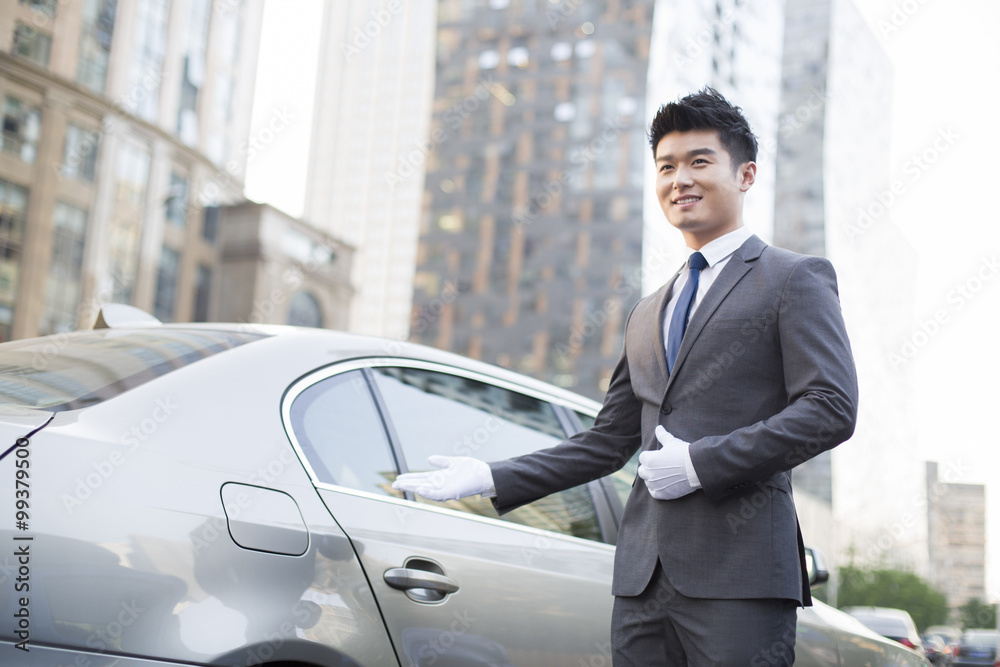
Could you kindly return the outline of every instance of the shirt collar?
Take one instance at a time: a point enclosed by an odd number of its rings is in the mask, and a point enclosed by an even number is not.
[[[744,242],[752,236],[750,229],[744,225],[733,231],[711,241],[703,246],[699,251],[705,258],[709,267],[713,267],[719,262],[733,254]],[[689,252],[689,258],[694,251]]]

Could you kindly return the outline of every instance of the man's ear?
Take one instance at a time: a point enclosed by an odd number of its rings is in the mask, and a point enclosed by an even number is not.
[[[752,160],[741,165],[738,171],[741,192],[747,192],[755,182],[756,176],[756,164]]]

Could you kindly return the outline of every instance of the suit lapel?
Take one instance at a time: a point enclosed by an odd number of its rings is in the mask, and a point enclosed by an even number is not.
[[[667,379],[667,390],[677,374],[689,351],[697,340],[708,321],[720,305],[739,282],[752,268],[751,262],[759,257],[766,244],[754,235],[749,238],[733,255],[704,297],[689,322],[674,364],[673,372]]]

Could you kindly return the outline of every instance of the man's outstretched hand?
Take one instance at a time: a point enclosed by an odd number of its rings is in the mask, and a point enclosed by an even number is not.
[[[464,497],[478,494],[488,498],[495,495],[494,483],[489,465],[485,462],[471,457],[434,455],[428,458],[428,462],[439,470],[415,473],[405,473],[398,476],[392,485],[394,489],[413,492],[432,500],[439,501],[453,500]]]
[[[688,449],[690,444],[675,437],[664,429],[663,425],[658,425],[654,433],[661,445],[661,449],[642,452],[639,457],[638,476],[644,480],[648,490],[655,499],[670,500],[682,497],[701,487],[693,466]]]

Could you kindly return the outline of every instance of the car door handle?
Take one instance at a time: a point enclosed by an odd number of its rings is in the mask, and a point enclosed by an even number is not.
[[[444,575],[424,570],[409,568],[392,568],[384,572],[384,580],[390,587],[401,590],[420,589],[430,589],[447,594],[456,592],[459,588],[455,581]]]

